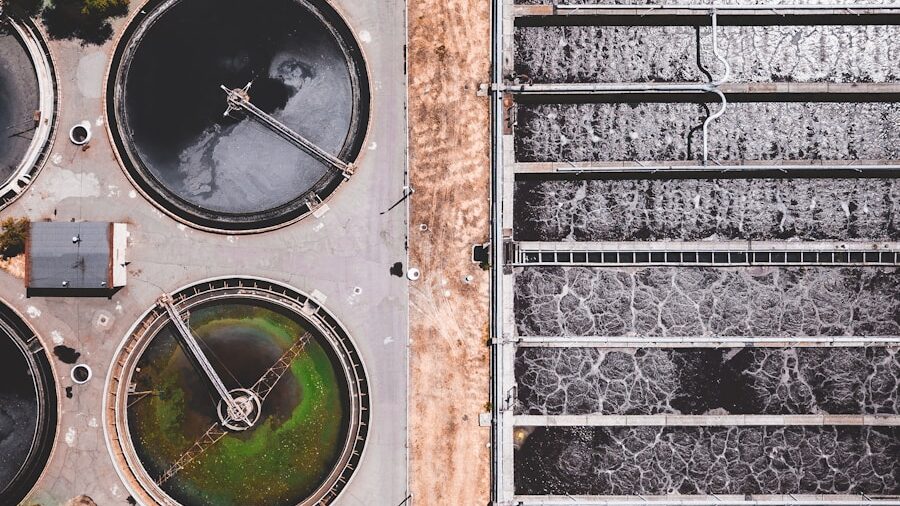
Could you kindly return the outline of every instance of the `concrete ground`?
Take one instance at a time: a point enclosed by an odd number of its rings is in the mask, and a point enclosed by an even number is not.
[[[103,434],[102,402],[107,372],[115,351],[130,327],[163,291],[172,291],[205,278],[233,274],[263,276],[310,293],[317,290],[326,296],[325,305],[344,323],[366,362],[372,397],[372,423],[363,461],[341,498],[340,505],[401,504],[409,495],[407,484],[407,319],[408,281],[388,273],[395,261],[406,265],[406,206],[384,212],[402,197],[406,177],[405,88],[402,53],[406,38],[403,1],[385,0],[377,2],[337,2],[366,53],[374,95],[372,127],[355,176],[328,201],[329,212],[277,231],[251,236],[223,236],[198,231],[170,219],[135,191],[116,161],[106,133],[103,100],[104,81],[114,42],[88,47],[74,41],[54,41],[50,45],[57,67],[61,92],[60,131],[46,167],[25,195],[1,213],[5,216],[26,216],[33,220],[109,220],[130,224],[128,286],[109,299],[26,298],[22,279],[0,271],[0,299],[22,313],[49,348],[63,344],[81,352],[81,361],[93,368],[94,378],[85,385],[75,385],[69,377],[71,367],[55,360],[60,400],[58,440],[47,470],[26,504],[57,505],[83,493],[102,505],[127,504],[128,486],[120,480],[109,456]],[[67,130],[84,119],[92,122],[94,136],[87,151],[68,143]],[[124,19],[115,21],[116,35],[122,31]]]
[[[489,240],[489,147],[490,131],[488,98],[476,96],[479,85],[490,81],[490,2],[466,0],[409,0],[409,29],[410,175],[415,192],[411,206],[410,254],[412,265],[421,269],[422,277],[410,287],[411,353],[411,399],[410,403],[411,489],[416,505],[484,505],[490,502],[490,428],[479,426],[479,414],[490,411],[489,396],[490,378],[488,336],[489,310],[489,275],[471,260],[472,246]]]

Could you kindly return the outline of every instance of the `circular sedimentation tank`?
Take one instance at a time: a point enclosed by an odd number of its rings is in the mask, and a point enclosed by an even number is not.
[[[0,196],[0,207],[7,204],[23,191],[35,176],[45,157],[45,149],[48,145],[55,125],[55,79],[48,52],[39,31],[27,20],[18,20],[0,14],[0,105]]]
[[[52,449],[57,423],[57,399],[52,369],[44,349],[36,336],[13,310],[0,303],[0,504],[18,504],[35,485],[44,469]]]
[[[129,176],[145,195],[172,216],[200,228],[225,232],[247,232],[269,229],[300,219],[331,195],[351,173],[302,148],[298,143],[242,108],[228,110],[227,91],[246,87],[252,106],[342,163],[356,162],[369,124],[369,84],[361,49],[341,16],[325,0],[266,0],[250,4],[237,0],[153,0],[130,22],[115,52],[107,88],[108,126],[121,161]]]
[[[248,429],[226,430],[220,416],[221,402],[185,349],[168,312],[161,305],[150,310],[127,337],[110,372],[107,405],[112,406],[116,418],[107,421],[107,440],[125,482],[135,488],[134,493],[149,503],[190,506],[221,505],[251,505],[282,506],[328,504],[337,498],[351,477],[363,452],[369,421],[368,390],[364,368],[349,335],[330,313],[305,295],[271,281],[245,278],[229,278],[199,283],[172,295],[175,307],[182,314],[209,361],[231,392],[253,392],[262,401],[254,406],[254,422]],[[262,378],[283,370],[268,392]],[[196,454],[190,453],[196,442],[215,439]],[[308,338],[297,354],[290,353],[302,335]]]

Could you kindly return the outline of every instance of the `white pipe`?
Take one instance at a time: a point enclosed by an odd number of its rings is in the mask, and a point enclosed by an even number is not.
[[[858,499],[854,496],[843,496],[847,499],[797,498],[788,498],[784,496],[768,499],[725,499],[718,496],[697,496],[693,498],[682,496],[675,498],[671,496],[645,496],[630,498],[606,498],[602,496],[516,496],[514,506],[544,506],[567,505],[590,506],[646,506],[654,504],[663,504],[667,506],[781,506],[789,505],[806,506],[900,506],[900,499]]]
[[[701,427],[791,426],[862,426],[895,427],[900,426],[900,415],[827,414],[795,414],[785,415],[753,414],[695,415],[672,414],[633,415],[589,413],[572,415],[518,415],[514,417],[514,425],[518,427],[652,427],[674,426]]]
[[[718,40],[717,36],[718,28],[717,14],[716,10],[712,10],[710,14],[711,15],[713,52],[717,59],[725,65],[725,72],[722,78],[712,83],[714,86],[718,86],[727,82],[728,82],[731,74],[731,67],[727,59],[720,53],[720,49],[718,46]]]
[[[793,347],[827,346],[832,347],[889,346],[900,346],[900,336],[872,336],[788,337],[708,336],[661,337],[633,336],[574,336],[560,337],[538,336],[521,336],[516,339],[518,347],[569,347],[573,348],[586,347],[609,348],[678,347],[746,347],[748,342],[758,346],[770,345],[778,347],[788,344]]]
[[[821,10],[900,10],[900,4],[869,4],[771,4],[749,5],[694,4],[680,5],[674,4],[644,5],[632,4],[559,4],[555,6],[557,10],[685,10],[706,11],[716,9],[727,11],[767,11],[790,10],[808,10],[812,11]]]
[[[512,431],[512,427],[507,427],[504,422],[503,398],[505,394],[503,353],[505,347],[509,345],[504,342],[503,309],[504,302],[503,275],[504,256],[502,235],[504,162],[502,141],[505,114],[503,82],[504,44],[504,4],[505,0],[492,0],[492,91],[490,95],[491,105],[491,175],[492,193],[490,201],[491,209],[491,274],[490,278],[491,302],[490,310],[491,364],[491,411],[492,415],[491,438],[491,498],[494,503],[501,504],[512,498],[512,490],[507,487],[507,481],[513,478],[505,476],[504,443],[506,434]]]
[[[727,107],[727,100],[724,94],[720,90],[716,89],[711,91],[718,95],[721,101],[721,108],[712,115],[706,118],[703,125],[703,160],[705,164],[709,160],[708,153],[708,125],[713,121],[723,115]]]
[[[865,171],[900,170],[900,164],[882,165],[870,164],[814,165],[741,164],[743,165],[652,165],[628,167],[571,167],[565,166],[557,167],[553,170],[558,173],[625,173],[632,172],[695,171],[748,171],[775,170],[784,172],[802,170],[852,170],[860,172]]]

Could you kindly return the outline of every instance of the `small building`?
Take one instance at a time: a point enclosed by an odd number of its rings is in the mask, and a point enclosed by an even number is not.
[[[26,284],[28,296],[111,296],[126,283],[126,259],[127,225],[123,223],[97,222],[32,222],[26,245]]]

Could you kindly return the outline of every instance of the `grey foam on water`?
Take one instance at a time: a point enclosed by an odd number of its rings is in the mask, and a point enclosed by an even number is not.
[[[515,0],[516,4],[538,5],[543,4],[570,4],[613,5],[617,4],[638,5],[659,5],[663,4],[672,5],[696,5],[699,3],[695,0],[565,0],[565,2],[558,0]],[[832,0],[720,0],[714,3],[718,5],[779,5],[787,4],[796,5],[800,4],[805,5],[816,5],[840,3]],[[865,3],[878,4],[892,4],[894,0],[872,0]],[[850,4],[849,1],[843,3]]]
[[[749,240],[900,240],[900,182],[895,179],[863,179],[740,179],[564,180],[520,181],[515,184],[514,231],[517,240],[534,241]]]
[[[679,26],[524,26],[516,29],[516,72],[534,82],[705,82],[724,75],[724,68],[712,52],[711,29],[707,27]],[[892,25],[836,25],[790,26],[725,26],[718,30],[718,45],[731,66],[730,82],[896,82],[900,76],[900,45],[893,42],[900,36],[900,27]]]
[[[671,102],[660,103],[518,104],[515,134],[516,160],[524,162],[601,161],[696,160],[702,158],[702,126],[706,117],[720,108],[718,103]],[[891,103],[749,102],[729,104],[724,115],[712,122],[709,129],[709,158],[715,160],[900,160],[900,105]]]

